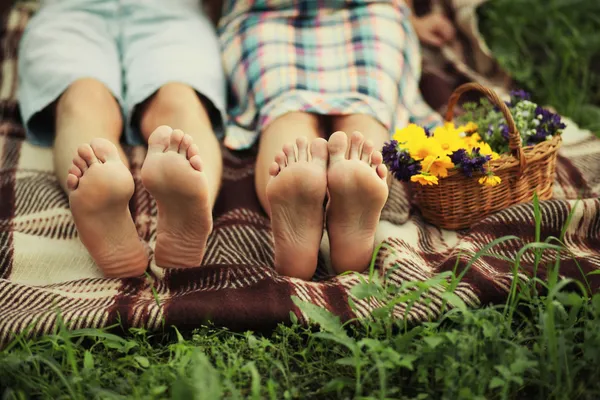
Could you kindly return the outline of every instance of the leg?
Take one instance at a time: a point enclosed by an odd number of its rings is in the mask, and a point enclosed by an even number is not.
[[[213,206],[219,191],[222,173],[222,157],[220,145],[212,125],[207,104],[202,102],[197,93],[189,86],[178,83],[168,83],[158,90],[141,109],[140,122],[140,130],[146,142],[150,142],[151,134],[160,126],[165,125],[182,131],[189,135],[192,143],[196,144],[198,154],[206,167],[204,171],[207,182],[207,192],[209,207]]]
[[[325,140],[319,137],[318,116],[301,113],[289,113],[273,121],[261,135],[256,170],[256,188],[261,203],[271,218],[274,240],[275,269],[283,275],[309,280],[315,272],[323,228],[323,206],[326,190],[327,145]]]
[[[375,233],[382,209],[388,196],[388,189],[386,181],[387,169],[382,163],[382,157],[380,151],[374,151],[373,142],[365,140],[362,134],[355,132],[349,139],[344,132],[338,131],[331,136],[328,144],[330,159],[328,171],[328,188],[330,197],[327,209],[327,226],[330,242],[332,267],[338,273],[349,271],[363,272],[369,265],[374,248]]]
[[[19,62],[20,82],[19,97],[30,140],[42,144],[51,144],[54,135],[54,163],[59,184],[69,193],[69,201],[80,239],[96,263],[106,276],[115,277],[138,276],[147,268],[148,258],[144,247],[140,241],[128,207],[133,191],[133,179],[125,162],[125,157],[118,143],[122,127],[121,111],[115,97],[120,97],[120,69],[115,43],[106,28],[106,21],[97,14],[81,9],[72,9],[69,4],[44,5],[32,21],[21,44]],[[71,50],[64,52],[66,42]]]
[[[193,89],[180,84],[169,84],[160,89],[144,109],[140,122],[141,131],[149,146],[148,153],[142,169],[142,180],[144,185],[157,201],[159,216],[155,254],[157,265],[164,267],[195,267],[201,264],[208,236],[212,230],[212,208],[218,192],[222,170],[222,160],[219,144],[214,133],[207,113]],[[179,128],[173,130],[169,126]]]
[[[340,131],[346,133],[349,142],[353,132],[359,132],[363,135],[365,142],[371,143],[368,147],[373,149],[376,152],[380,152],[386,142],[390,140],[390,135],[386,127],[371,116],[364,114],[353,114],[349,115],[339,116],[333,118],[332,123],[333,131]],[[391,184],[391,175],[388,175],[386,179],[388,186]],[[348,150],[351,148],[348,145]]]
[[[354,115],[350,115],[334,117],[333,122],[333,130],[345,132],[348,136],[349,140],[352,133],[356,131],[360,132],[363,134],[365,141],[370,141],[376,151],[380,151],[383,147],[384,143],[390,139],[389,131],[384,126],[371,116],[363,114],[356,114]]]
[[[70,193],[69,198],[71,208],[80,238],[94,260],[107,277],[138,276],[144,272],[148,263],[148,255],[139,237],[129,209],[129,203],[134,191],[134,182],[126,162],[126,158],[118,141],[121,134],[121,116],[119,107],[112,95],[99,82],[92,80],[80,80],[71,85],[59,100],[56,109],[56,140],[54,150],[54,157],[57,174]]]
[[[68,192],[67,181],[68,172],[73,162],[73,155],[77,154],[78,147],[83,143],[87,143],[96,138],[103,138],[116,146],[121,161],[128,167],[129,162],[120,143],[123,123],[119,105],[109,90],[99,81],[87,78],[83,78],[74,82],[60,97],[55,108],[56,120],[56,133],[53,150],[55,171],[57,175],[59,183],[64,190]]]
[[[148,141],[149,149],[142,171],[142,182],[156,200],[159,214],[155,254],[157,265],[164,267],[196,267],[201,265],[207,240],[212,228],[212,208],[218,193],[222,171],[222,161],[219,143],[216,135],[223,122],[222,118],[225,101],[225,81],[220,60],[220,52],[214,29],[202,11],[199,2],[149,0],[144,2],[128,1],[122,2],[122,11],[132,17],[123,27],[123,61],[128,90],[127,99],[128,108],[137,115],[141,136]]]
[[[292,112],[283,115],[271,123],[261,134],[260,138],[255,171],[255,185],[257,194],[260,202],[266,213],[270,215],[270,205],[267,196],[266,188],[271,178],[270,169],[276,156],[281,154],[284,146],[295,145],[296,139],[300,137],[305,137],[309,143],[320,137],[320,117],[316,115],[299,112]]]

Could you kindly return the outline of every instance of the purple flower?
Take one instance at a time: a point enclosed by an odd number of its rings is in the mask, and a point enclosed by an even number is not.
[[[478,172],[485,173],[485,165],[492,157],[488,155],[480,155],[480,148],[473,148],[470,154],[463,149],[456,150],[451,156],[451,161],[468,177],[472,177],[474,172]]]
[[[509,129],[507,125],[503,123],[499,125],[499,126],[502,137],[507,140],[509,139]]]
[[[386,142],[382,150],[383,161],[388,167],[394,163],[394,161],[398,159],[398,141],[394,140],[389,141],[391,142]]]
[[[511,101],[515,103],[519,102],[519,100],[530,100],[531,98],[530,94],[527,92],[521,89],[518,90],[510,91]]]
[[[536,128],[536,133],[528,137],[527,140],[526,144],[529,146],[545,141],[547,136],[548,136],[548,133],[541,125]]]
[[[561,116],[539,106],[535,110],[535,118],[539,121],[539,125],[536,128],[535,133],[527,138],[527,145],[533,145],[545,141],[547,137],[556,134],[560,130],[564,129],[567,126],[561,121]]]
[[[407,151],[399,148],[397,140],[392,140],[385,144],[382,150],[383,160],[396,179],[403,181],[409,181],[411,177],[421,171],[421,167],[420,163],[415,163],[412,159]]]
[[[453,164],[458,165],[462,163],[466,158],[468,158],[466,151],[467,150],[461,149],[458,150],[453,152],[451,156],[450,157]]]

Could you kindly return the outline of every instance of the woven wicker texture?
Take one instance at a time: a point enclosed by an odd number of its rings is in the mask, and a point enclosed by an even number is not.
[[[509,109],[494,91],[476,83],[466,83],[457,88],[450,97],[445,121],[452,122],[454,109],[463,93],[474,90],[480,92],[499,108],[505,119],[509,129],[509,142],[510,154],[501,155],[498,159],[489,162],[489,168],[502,180],[500,184],[492,187],[481,185],[478,181],[482,174],[475,174],[470,178],[456,170],[449,171],[449,177],[441,179],[437,185],[425,186],[415,183],[411,183],[415,201],[423,216],[429,222],[443,229],[461,229],[468,228],[488,215],[516,204],[531,201],[536,193],[540,200],[546,200],[552,198],[552,188],[555,176],[557,153],[562,141],[560,135],[556,135],[550,140],[532,146],[522,147],[521,138]]]

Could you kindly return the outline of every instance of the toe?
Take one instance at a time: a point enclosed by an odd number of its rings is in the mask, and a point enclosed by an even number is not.
[[[280,171],[284,169],[286,166],[286,156],[282,151],[275,156],[275,162],[279,165]]]
[[[380,178],[385,180],[387,176],[387,168],[385,164],[380,164],[376,167],[376,171],[378,175]]]
[[[274,161],[269,168],[269,175],[274,177],[277,176],[280,170],[279,164],[278,163]]]
[[[344,132],[338,131],[331,135],[328,142],[328,150],[331,164],[345,159],[348,143],[347,135]]]
[[[196,144],[193,144],[189,146],[187,150],[187,158],[190,159],[195,156],[198,155],[199,155],[199,150]]]
[[[374,167],[376,167],[382,164],[383,160],[382,153],[378,151],[374,151],[371,156],[371,165]]]
[[[364,139],[362,134],[356,131],[352,133],[350,141],[351,141],[349,159],[355,160],[360,159],[360,148],[362,143]]]
[[[88,167],[92,165],[93,164],[98,162],[98,160],[93,150],[89,144],[84,144],[79,146],[77,151],[79,156],[83,159]]]
[[[198,171],[202,171],[202,160],[200,156],[198,155],[193,155],[189,160],[190,164],[194,169]]]
[[[317,138],[311,142],[310,151],[312,163],[317,163],[322,166],[326,168],[328,157],[328,145],[326,140],[322,138]]]
[[[308,161],[308,152],[307,150],[308,146],[308,142],[306,138],[307,137],[300,137],[296,139],[296,144],[298,151],[298,155],[297,160],[300,162],[304,162]]]
[[[77,189],[79,181],[79,178],[73,174],[71,173],[69,173],[67,177],[67,188],[71,190],[73,190]]]
[[[174,131],[170,126],[162,125],[155,129],[153,133],[149,136],[148,143],[149,148],[156,148],[161,150],[159,151],[165,151],[169,145],[171,133]]]
[[[80,168],[74,164],[69,168],[68,173],[77,177],[78,178],[80,178],[82,176],[82,172]]]
[[[169,146],[168,151],[178,152],[182,142],[185,135],[184,132],[178,129],[174,129],[171,134]]]
[[[81,174],[85,173],[85,172],[87,169],[88,168],[86,162],[78,155],[76,155],[73,159],[73,165],[77,167],[80,170]]]
[[[288,165],[296,162],[296,160],[295,149],[293,144],[285,144],[283,147],[283,151],[285,154],[287,158],[287,163]]]
[[[368,140],[364,142],[362,150],[361,161],[362,161],[368,164],[370,163],[371,155],[373,153],[374,147],[373,143]]]
[[[103,162],[109,161],[116,161],[120,160],[120,158],[116,146],[108,140],[100,138],[96,138],[90,142],[90,146],[98,159]]]
[[[188,151],[189,147],[193,144],[193,140],[191,136],[187,134],[184,134],[183,138],[179,147],[179,154],[181,154],[185,156],[187,156]]]

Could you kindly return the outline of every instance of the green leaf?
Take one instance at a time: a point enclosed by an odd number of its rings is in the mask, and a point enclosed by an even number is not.
[[[489,388],[492,389],[493,389],[501,387],[505,385],[505,381],[501,378],[499,377],[495,377],[490,381]]]
[[[318,332],[313,335],[314,337],[332,341],[340,344],[344,346],[352,351],[358,350],[356,345],[355,340],[347,336],[340,336],[325,332]]]
[[[335,361],[335,364],[354,367],[358,364],[362,364],[359,359],[357,359],[353,357],[345,357]]]
[[[298,318],[294,312],[290,311],[290,320],[293,325],[296,325],[298,322]]]
[[[345,387],[353,387],[354,383],[351,379],[343,377],[337,377],[328,382],[323,388],[322,392],[326,393],[337,392],[341,391]]]
[[[433,349],[434,349],[441,344],[444,340],[444,338],[440,336],[428,336],[423,338],[423,341],[428,344],[427,345]]]
[[[156,386],[151,389],[152,394],[156,396],[164,393],[168,390],[168,386],[164,385],[160,385],[162,386]]]
[[[93,356],[89,350],[86,350],[84,354],[83,363],[84,370],[85,369],[90,369],[90,370],[94,368],[94,361]]]
[[[208,400],[222,398],[223,393],[223,389],[218,372],[204,353],[198,349],[193,352],[192,364],[193,366],[191,377],[190,375],[195,394],[192,398],[200,400]]]
[[[597,314],[600,314],[600,294],[595,294],[592,298],[592,304]]]
[[[377,319],[384,319],[390,316],[391,311],[391,307],[387,306],[381,306],[383,307],[379,307],[372,310],[371,315]]]
[[[366,347],[370,350],[373,351],[377,351],[381,350],[384,346],[384,345],[381,341],[374,339],[369,338],[366,338],[362,339],[357,343],[359,347]]]
[[[570,293],[560,292],[562,293],[557,293],[555,297],[562,304],[568,306],[580,306],[583,304],[584,298],[576,293]]]
[[[347,334],[342,326],[340,319],[329,311],[323,308],[302,300],[295,296],[291,296],[295,305],[305,313],[311,321],[316,323],[325,331],[339,337],[347,338]]]
[[[138,365],[143,368],[147,368],[150,366],[150,362],[149,361],[146,357],[137,355],[133,357],[134,358]]]
[[[415,370],[414,369],[414,364],[413,366],[414,361],[416,361],[418,357],[416,355],[408,354],[401,354],[399,360],[395,363],[400,367],[405,368],[411,371]]]
[[[359,283],[351,288],[351,294],[360,300],[361,300],[373,297],[377,298],[381,297],[381,286],[371,280],[370,282]]]
[[[457,295],[455,293],[449,292],[445,292],[441,294],[442,299],[447,301],[449,304],[463,312],[467,311],[467,307],[463,300]]]

